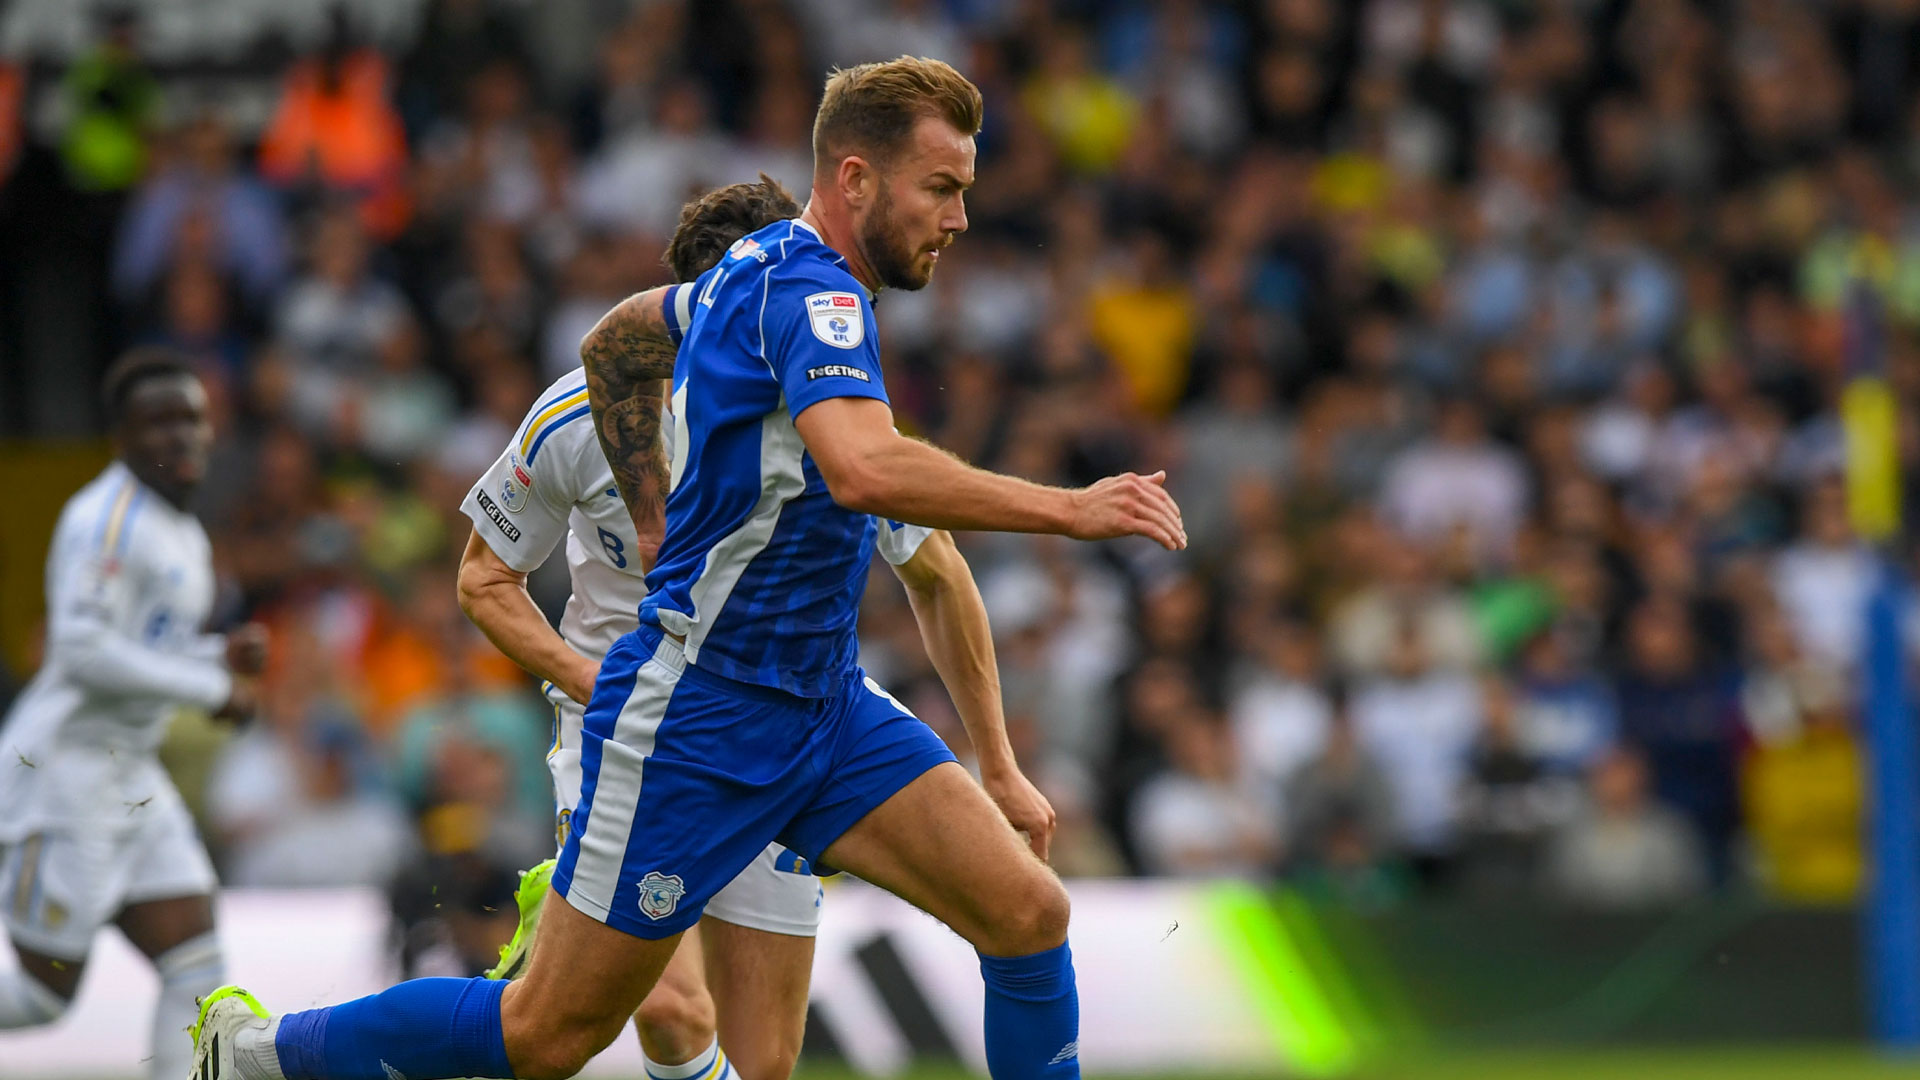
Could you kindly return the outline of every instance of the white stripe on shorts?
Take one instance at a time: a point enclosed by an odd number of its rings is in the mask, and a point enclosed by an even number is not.
[[[615,899],[638,806],[646,757],[653,753],[658,727],[686,664],[680,645],[664,636],[651,660],[639,666],[631,693],[623,706],[611,737],[604,741],[595,789],[567,897],[574,907],[603,922]]]

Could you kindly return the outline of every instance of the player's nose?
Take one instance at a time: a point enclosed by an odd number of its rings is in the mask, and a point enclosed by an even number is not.
[[[969,224],[963,199],[956,199],[953,210],[946,216],[941,225],[942,229],[948,233],[954,235],[965,232]]]

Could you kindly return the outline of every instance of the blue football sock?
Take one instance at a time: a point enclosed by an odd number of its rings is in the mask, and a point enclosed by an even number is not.
[[[432,1080],[461,1077],[512,1078],[503,1041],[500,1001],[507,982],[481,979],[429,978],[404,982],[380,993],[340,1005],[284,1015],[273,1042],[285,1080]]]
[[[1080,1076],[1077,1048],[1079,1009],[1070,949],[1065,943],[1048,951],[1021,957],[979,957],[985,986],[985,1031],[988,1068],[993,1080],[1069,1080]]]

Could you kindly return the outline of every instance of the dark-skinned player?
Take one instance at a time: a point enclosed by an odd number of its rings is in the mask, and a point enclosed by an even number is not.
[[[208,537],[188,506],[206,471],[213,436],[206,391],[187,360],[165,351],[142,348],[114,363],[102,387],[116,460],[65,504],[47,557],[47,633],[44,663],[0,726],[0,914],[22,966],[0,978],[0,1031],[53,1023],[69,1008],[97,931],[112,922],[154,963],[162,987],[153,1019],[151,1077],[179,1080],[188,1070],[190,1050],[181,1033],[196,1017],[196,997],[220,985],[225,973],[213,922],[214,870],[186,807],[155,756],[169,721],[183,706],[237,719],[251,714],[266,653],[265,633],[255,625],[224,636],[203,633],[216,591]]]

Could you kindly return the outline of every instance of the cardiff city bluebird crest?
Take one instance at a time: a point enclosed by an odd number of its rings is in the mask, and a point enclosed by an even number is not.
[[[659,920],[673,914],[679,901],[686,891],[683,879],[676,875],[664,875],[656,870],[646,874],[639,882],[641,911],[651,919]]]

